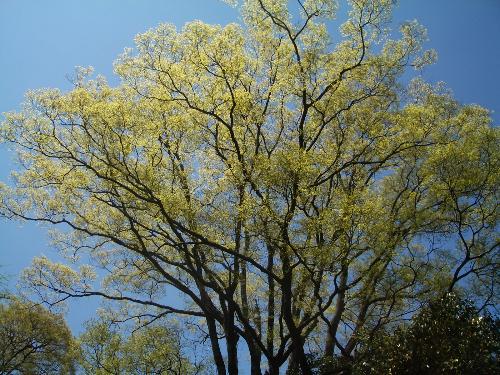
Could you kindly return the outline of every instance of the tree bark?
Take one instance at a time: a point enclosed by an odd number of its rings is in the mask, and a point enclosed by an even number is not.
[[[238,357],[237,348],[239,336],[235,331],[234,326],[234,313],[233,309],[229,308],[228,312],[224,320],[226,337],[227,353],[228,371],[229,375],[238,375]]]
[[[217,370],[217,375],[226,375],[226,369],[223,357],[219,346],[216,324],[215,320],[212,318],[207,316],[206,320],[208,328],[210,341],[211,343],[214,360]]]
[[[345,268],[341,271],[340,282],[334,315],[330,321],[328,329],[327,336],[324,353],[324,357],[332,357],[334,353],[335,346],[336,340],[336,334],[343,312],[345,308],[345,290],[347,282],[348,275],[348,271],[347,267],[343,267]]]

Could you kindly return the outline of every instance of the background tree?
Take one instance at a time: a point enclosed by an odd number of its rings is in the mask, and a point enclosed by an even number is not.
[[[477,310],[470,302],[463,300],[451,293],[431,303],[416,315],[409,327],[402,327],[392,334],[378,334],[374,341],[363,346],[357,356],[353,373],[358,374],[492,374],[499,371],[498,357],[500,348],[500,323],[488,314],[482,315]]]
[[[30,92],[23,112],[8,114],[2,128],[2,139],[17,146],[22,171],[15,175],[15,186],[1,189],[1,210],[5,216],[62,225],[64,229],[55,239],[70,259],[90,259],[100,272],[85,264],[78,269],[40,257],[24,275],[29,285],[50,304],[72,297],[99,296],[123,304],[119,310],[125,317],[176,314],[194,325],[209,341],[218,374],[238,374],[242,345],[249,353],[252,374],[278,374],[281,368],[311,374],[310,354],[320,351],[327,361],[337,355],[350,362],[363,334],[371,335],[417,310],[424,300],[449,290],[473,297],[482,310],[494,307],[498,256],[498,131],[492,127],[487,109],[458,104],[446,90],[415,80],[405,89],[398,80],[410,65],[419,68],[433,60],[434,52],[421,50],[426,31],[414,21],[401,25],[399,39],[392,39],[387,27],[393,0],[352,0],[349,18],[341,27],[341,38],[333,45],[324,25],[335,16],[336,2],[329,0],[297,1],[299,13],[290,13],[287,0],[245,0],[241,6],[243,26],[232,24],[222,27],[192,21],[179,31],[167,24],[136,37],[137,51],[127,51],[115,64],[122,83],[113,89],[102,78],[87,80],[85,68],[76,74],[73,91],[45,90]]]
[[[0,374],[74,374],[74,345],[71,334],[62,317],[51,313],[47,310],[40,306],[22,302],[13,299],[7,304],[0,304]]]
[[[86,374],[93,375],[116,374],[114,375],[133,374],[181,375],[202,374],[205,368],[209,368],[208,363],[204,366],[191,363],[182,352],[180,340],[176,332],[162,325],[149,326],[136,331],[129,335],[122,331],[116,329],[106,321],[93,321],[88,324],[86,330],[79,338],[81,350],[81,365]]]
[[[0,273],[0,301],[8,298],[9,294],[6,287],[7,277],[4,275]],[[1,269],[1,265],[0,267]]]

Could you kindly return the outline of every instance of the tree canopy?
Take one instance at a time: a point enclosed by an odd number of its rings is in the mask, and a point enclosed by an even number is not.
[[[433,301],[415,316],[409,327],[400,327],[394,334],[380,332],[374,341],[362,347],[354,367],[353,374],[399,374],[403,375],[450,374],[470,374],[485,375],[497,373],[500,369],[498,358],[500,350],[500,321],[494,319],[488,314],[480,314],[470,301],[465,301],[452,294],[448,294]]]
[[[75,370],[74,351],[74,343],[71,333],[60,315],[53,314],[41,306],[26,303],[13,299],[7,304],[0,304],[0,373],[5,375],[14,374],[73,374]]]
[[[7,277],[1,273],[0,274],[0,301],[8,298],[9,294],[7,290],[6,285]],[[0,268],[1,270],[1,265]]]
[[[202,374],[205,368],[210,366],[200,364],[195,365],[188,360],[182,352],[180,340],[175,331],[163,325],[155,325],[142,328],[128,335],[123,331],[117,329],[104,320],[90,321],[87,325],[85,332],[79,338],[79,342],[81,354],[80,361],[84,373],[90,375],[105,375],[109,374],[116,375],[150,375],[154,374],[163,375],[187,375]]]
[[[54,239],[68,259],[66,265],[39,256],[25,273],[26,284],[51,305],[71,297],[99,296],[119,304],[118,313],[124,318],[151,319],[172,314],[190,324],[209,342],[218,374],[236,374],[248,355],[252,374],[278,374],[281,368],[312,374],[309,353],[321,352],[326,359],[338,354],[350,362],[362,338],[410,317],[427,299],[453,291],[473,299],[481,311],[495,306],[498,248],[499,135],[485,108],[458,103],[442,85],[432,86],[417,78],[404,86],[402,76],[411,67],[419,69],[435,59],[434,52],[421,49],[427,33],[415,20],[401,25],[398,37],[388,30],[393,0],[351,0],[348,20],[342,24],[340,37],[329,36],[327,24],[336,14],[335,0],[297,0],[298,12],[291,11],[287,0],[244,0],[240,6],[243,24],[209,25],[195,20],[179,30],[167,23],[136,37],[136,48],[127,50],[114,65],[122,83],[111,88],[102,77],[89,80],[90,69],[78,69],[71,92],[49,89],[28,92],[23,112],[8,114],[1,128],[1,140],[16,146],[20,162],[13,186],[2,185],[0,211],[4,216],[60,225]]]

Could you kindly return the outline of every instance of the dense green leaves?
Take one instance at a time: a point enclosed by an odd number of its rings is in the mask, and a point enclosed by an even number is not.
[[[406,374],[410,375],[455,374],[470,374],[485,375],[497,373],[500,369],[498,358],[500,351],[500,322],[488,314],[480,313],[470,302],[462,300],[455,295],[449,294],[444,297],[432,302],[415,316],[408,327],[400,327],[394,333],[380,334],[362,346],[355,359],[354,374]]]
[[[72,336],[62,317],[51,313],[40,306],[14,300],[6,304],[0,304],[0,374],[72,374],[75,370],[74,344]]]

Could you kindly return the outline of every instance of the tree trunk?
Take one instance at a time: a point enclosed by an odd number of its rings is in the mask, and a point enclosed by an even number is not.
[[[238,375],[238,359],[237,346],[239,337],[234,328],[234,311],[230,306],[224,320],[226,337],[227,353],[228,371],[229,375]]]
[[[283,273],[282,294],[282,303],[283,317],[291,337],[291,344],[293,348],[292,356],[294,356],[296,361],[299,363],[302,375],[313,375],[303,349],[304,340],[296,326],[293,317],[292,310],[293,312],[292,299],[292,285],[293,283],[289,257],[286,253],[286,250],[280,250],[280,256],[282,260]]]
[[[336,340],[336,334],[343,312],[345,308],[345,291],[348,275],[347,267],[345,267],[341,272],[339,290],[337,298],[335,310],[335,314],[330,321],[328,329],[327,336],[324,353],[324,357],[332,357],[334,353],[335,346]]]
[[[217,369],[217,375],[226,375],[226,370],[224,360],[220,348],[218,340],[217,330],[215,320],[212,318],[207,316],[206,318],[212,350],[213,355],[215,364]]]
[[[255,345],[251,344],[249,347],[251,363],[251,375],[262,375],[261,368],[261,352]]]
[[[268,246],[268,257],[267,261],[268,281],[268,297],[267,312],[266,341],[266,345],[269,356],[273,356],[274,344],[274,323],[275,311],[274,288],[274,280],[271,275],[273,271],[274,260],[274,256],[275,250],[273,246]]]

